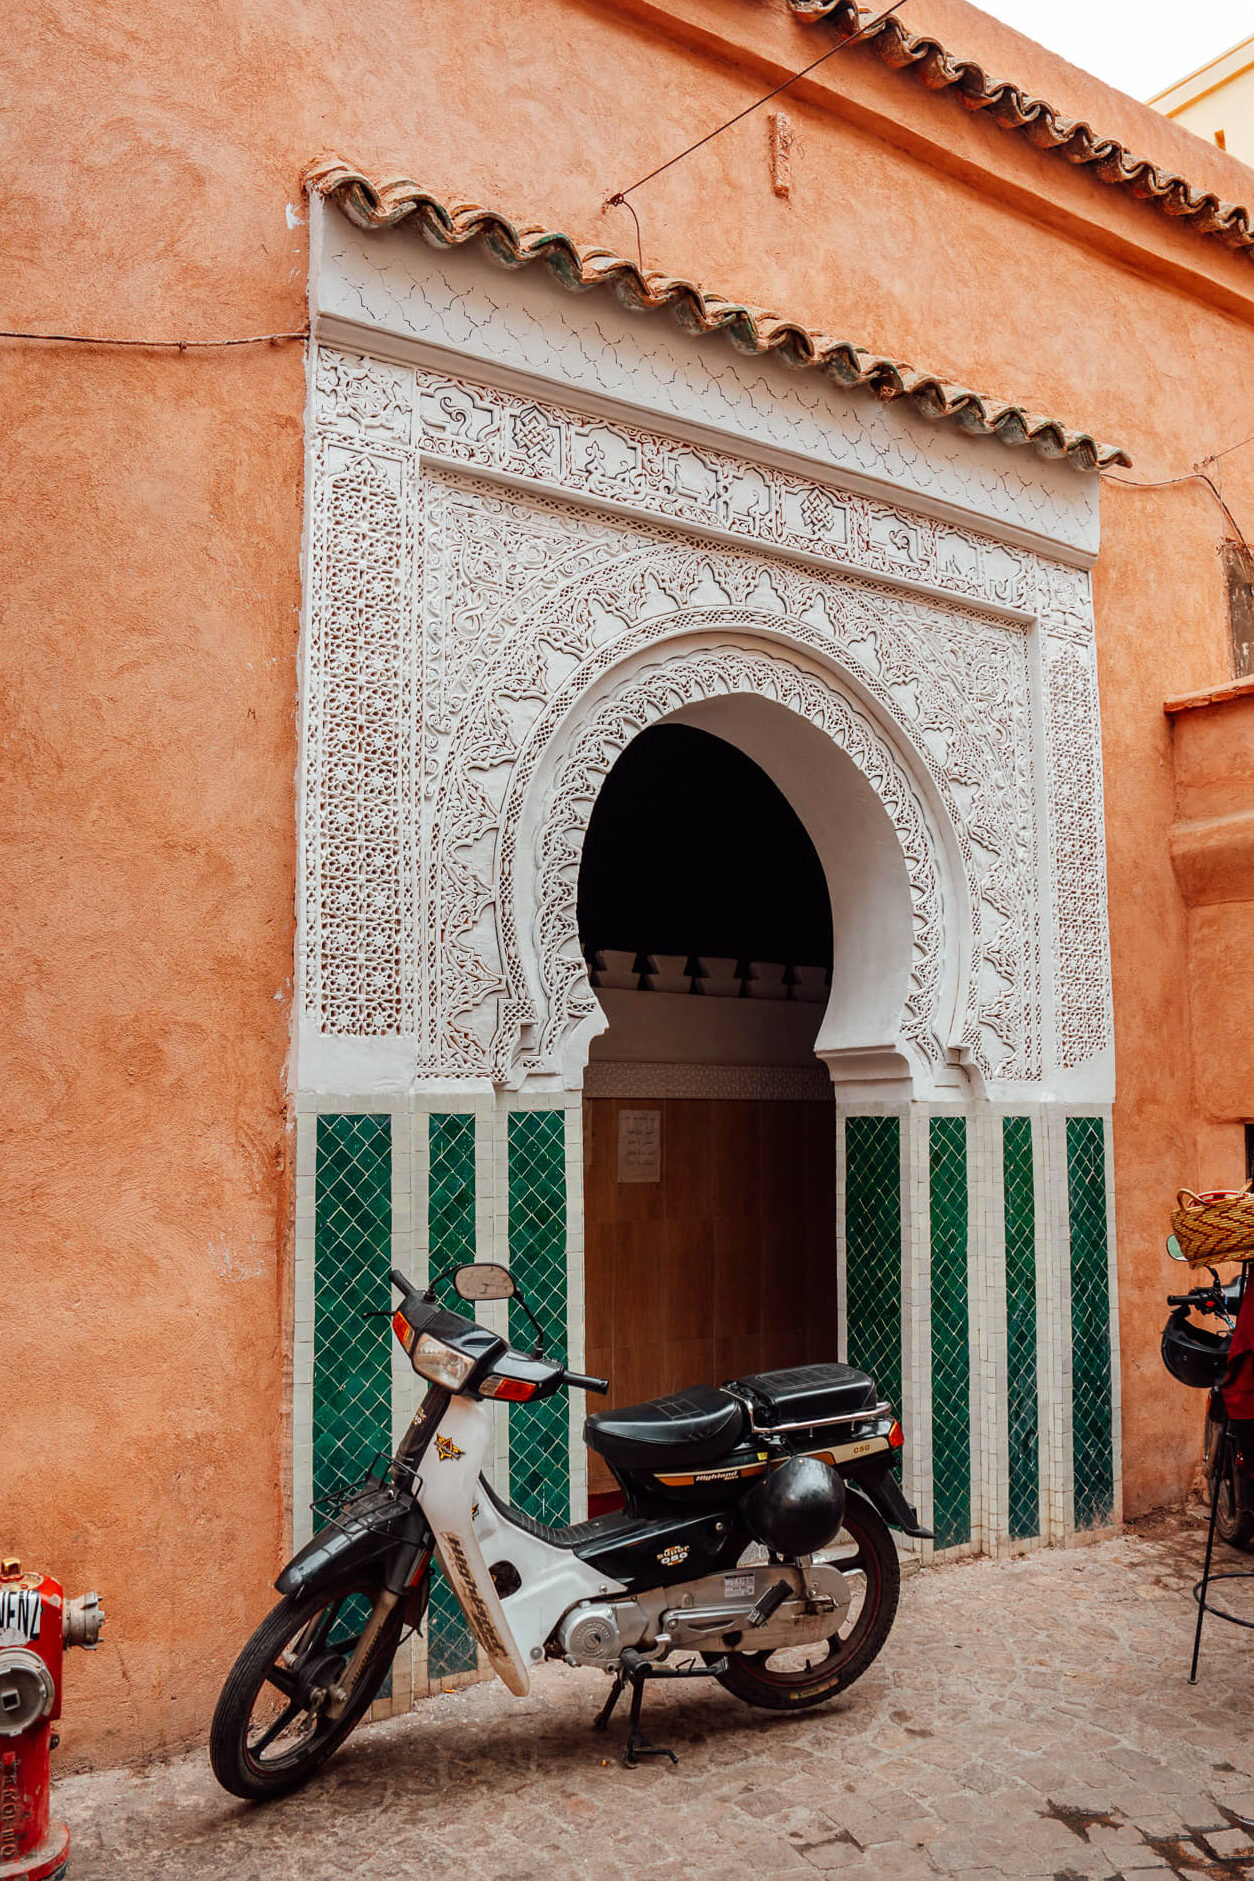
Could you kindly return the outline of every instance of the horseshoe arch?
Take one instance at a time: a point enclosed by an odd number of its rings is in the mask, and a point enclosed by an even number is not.
[[[575,913],[579,865],[593,802],[614,761],[640,731],[664,721],[692,724],[727,739],[755,761],[786,795],[816,845],[832,899],[834,951],[831,997],[816,1039],[816,1053],[848,1095],[919,1096],[970,1088],[960,1046],[969,998],[971,910],[953,829],[918,771],[842,677],[797,648],[741,634],[719,635],[708,622],[703,630],[650,646],[619,662],[540,718],[517,761],[501,824],[499,928],[507,993],[493,1053],[495,1082],[515,1087],[529,1080],[578,1088],[592,1040],[606,1025],[583,961]]]

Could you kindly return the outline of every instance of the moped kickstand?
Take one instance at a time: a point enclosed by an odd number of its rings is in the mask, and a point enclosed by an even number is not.
[[[631,1683],[632,1691],[628,1732],[622,1755],[623,1768],[636,1769],[638,1757],[667,1757],[674,1766],[678,1761],[676,1753],[665,1747],[655,1746],[646,1739],[641,1729],[640,1718],[645,1681],[652,1678],[690,1678],[717,1677],[727,1669],[727,1659],[723,1657],[709,1665],[678,1667],[654,1664],[633,1649],[627,1647],[623,1652],[609,1697],[594,1721],[592,1729],[605,1732],[626,1684]]]

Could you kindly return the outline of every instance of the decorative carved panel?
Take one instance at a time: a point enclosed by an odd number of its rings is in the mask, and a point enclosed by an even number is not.
[[[910,876],[916,928],[915,965],[901,1031],[934,1066],[954,1047],[988,1079],[1031,1084],[1047,1071],[1046,1040],[1056,1036],[1060,1063],[1078,1066],[1109,1042],[1109,1004],[1098,732],[1088,577],[977,533],[723,453],[410,366],[361,359],[323,348],[316,359],[303,820],[303,1002],[309,1023],[332,1035],[412,1037],[418,1075],[510,1081],[558,1065],[561,1041],[592,1001],[573,925],[578,856],[597,781],[635,730],[711,689],[765,692],[822,727],[871,779],[895,824]],[[562,753],[541,855],[517,853],[527,785]],[[518,870],[539,883],[537,931],[518,931]],[[1058,960],[1053,1017],[1042,1010],[1042,950]],[[957,1022],[937,1005],[961,958]],[[615,668],[647,655],[647,674],[616,685]],[[1033,636],[1040,638],[1043,697],[1035,699]],[[1046,856],[1037,852],[1046,805],[1051,835]],[[961,905],[944,907],[944,878]]]

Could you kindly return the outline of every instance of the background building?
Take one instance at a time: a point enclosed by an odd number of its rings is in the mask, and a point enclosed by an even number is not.
[[[1153,97],[1149,103],[1182,126],[1231,153],[1245,164],[1254,164],[1254,36],[1250,37]]]

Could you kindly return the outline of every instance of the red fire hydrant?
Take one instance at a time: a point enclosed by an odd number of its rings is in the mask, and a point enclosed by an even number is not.
[[[50,1822],[50,1757],[57,1740],[52,1728],[61,1711],[63,1650],[70,1646],[95,1647],[105,1617],[95,1592],[67,1601],[60,1584],[49,1575],[22,1573],[19,1561],[7,1558],[0,1562],[0,1881],[55,1881],[66,1872],[69,1841],[68,1827]]]

